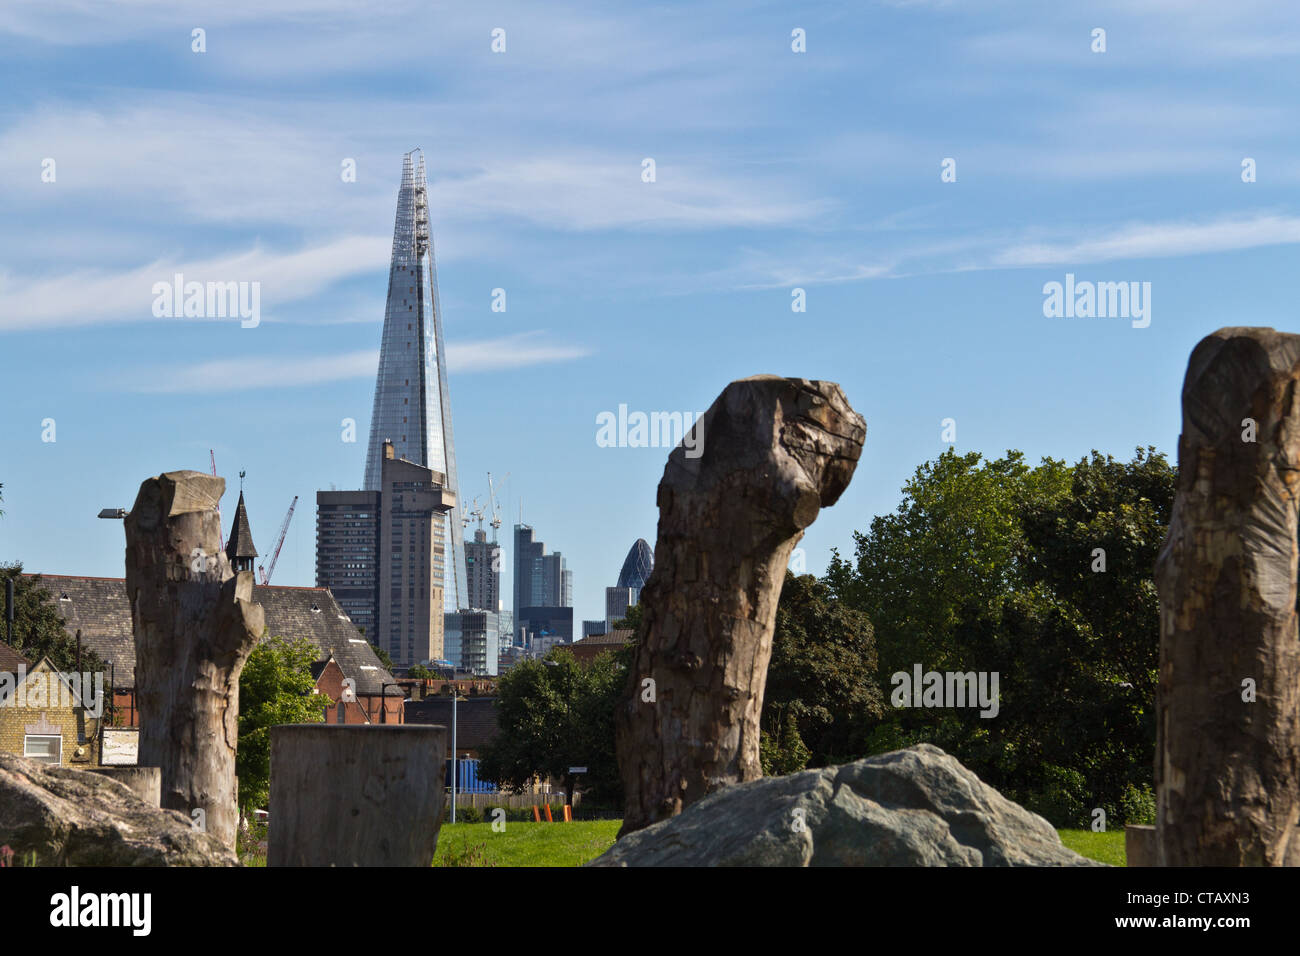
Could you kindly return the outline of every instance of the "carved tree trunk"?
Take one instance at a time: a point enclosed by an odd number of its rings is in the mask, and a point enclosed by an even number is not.
[[[239,677],[247,658],[264,629],[264,610],[252,601],[253,573],[234,574],[219,546],[219,503],[225,480],[194,471],[169,472],[143,482],[132,510],[126,517],[126,585],[132,611],[137,660],[136,678],[140,717],[139,765],[161,768],[161,807],[183,811],[228,845],[233,847],[238,823],[235,771]]]
[[[697,450],[691,454],[684,444],[672,451],[657,493],[660,516],[653,574],[641,594],[642,638],[628,677],[627,698],[616,719],[617,751],[626,794],[623,834],[679,813],[684,807],[725,785],[760,778],[759,724],[777,606],[791,551],[821,509],[834,503],[847,486],[861,453],[867,427],[834,383],[760,376],[731,383],[694,427]]]
[[[1226,328],[1202,339],[1191,356],[1182,394],[1183,428],[1179,443],[1178,489],[1168,534],[1157,561],[1156,575],[1161,607],[1160,669],[1157,696],[1157,864],[1173,866],[1285,865],[1300,856],[1300,645],[1297,641],[1297,488],[1300,472],[1300,336],[1256,328]]]

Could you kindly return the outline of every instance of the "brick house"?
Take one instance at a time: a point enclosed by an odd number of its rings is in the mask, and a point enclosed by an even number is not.
[[[456,750],[459,758],[479,759],[481,748],[499,734],[497,719],[497,697],[478,697],[459,700],[456,707]],[[453,724],[452,697],[431,696],[422,700],[406,702],[406,723],[441,725],[447,727],[449,748],[451,741],[451,731]]]
[[[589,663],[601,654],[615,650],[631,642],[635,632],[630,629],[617,629],[605,634],[588,636],[571,644],[557,645],[557,649],[564,653],[571,653],[581,665]]]
[[[33,665],[6,644],[0,643],[0,750],[59,766],[84,767],[98,765],[98,741],[105,701],[83,700],[80,682],[58,672],[46,657]]]

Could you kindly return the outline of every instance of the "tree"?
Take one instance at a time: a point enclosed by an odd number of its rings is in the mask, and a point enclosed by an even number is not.
[[[407,676],[416,679],[426,679],[434,676],[430,671],[421,664],[416,664],[407,669]]]
[[[326,695],[317,693],[311,667],[317,656],[316,649],[305,639],[290,641],[281,637],[270,637],[259,644],[250,654],[240,678],[239,695],[239,733],[236,765],[239,787],[239,804],[245,815],[258,808],[264,808],[269,800],[270,766],[270,728],[277,724],[324,722],[326,710],[335,703]]]
[[[1070,467],[1049,458],[1033,469],[1014,450],[995,462],[950,451],[917,470],[896,513],[875,519],[868,534],[856,534],[856,563],[834,556],[825,579],[832,593],[871,617],[880,659],[879,680],[885,695],[896,671],[954,671],[999,674],[998,716],[984,719],[977,709],[891,707],[868,743],[872,752],[929,740],[955,755],[984,779],[1059,824],[1083,824],[1089,810],[1100,806],[1116,824],[1148,807],[1154,757],[1153,709],[1158,641],[1158,608],[1151,573],[1167,527],[1174,494],[1174,469],[1154,449],[1140,450],[1128,464],[1096,452]]]
[[[391,673],[394,667],[394,663],[386,650],[376,644],[371,643],[371,647],[374,652],[385,669]]]
[[[588,767],[581,780],[590,798],[602,802],[619,802],[623,796],[614,746],[614,711],[623,689],[628,652],[625,648],[598,656],[592,661],[581,665],[571,653],[554,650],[543,660],[522,661],[498,680],[498,736],[483,748],[479,776],[519,793],[537,777],[561,778],[570,804],[576,779],[568,770],[573,766]]]
[[[21,563],[0,564],[0,622],[7,622],[6,591],[2,584],[6,578],[14,581],[15,620],[13,634],[13,647],[34,662],[46,655],[57,670],[71,672],[78,668],[78,652],[75,637],[67,633],[51,592],[43,586],[39,575],[23,576]],[[80,671],[85,672],[106,672],[106,665],[96,653],[83,646],[80,653]],[[0,640],[5,635],[0,630]]]
[[[771,739],[764,773],[789,773],[806,765],[823,766],[848,760],[864,753],[870,731],[884,714],[883,699],[876,682],[877,654],[872,626],[866,615],[834,596],[828,585],[812,576],[787,573],[778,605],[763,711],[762,732]],[[803,764],[796,761],[798,753],[805,754]]]
[[[638,604],[629,606],[624,617],[613,622],[613,628],[631,630],[636,633],[639,629],[642,621],[642,610],[641,605]]]

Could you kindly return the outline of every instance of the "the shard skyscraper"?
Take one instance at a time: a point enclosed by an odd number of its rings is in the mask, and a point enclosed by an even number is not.
[[[458,493],[458,482],[434,248],[430,229],[425,159],[419,148],[405,155],[397,206],[383,334],[372,416],[364,483],[366,491],[380,491],[385,440],[393,444],[396,456],[445,474],[447,490]],[[461,509],[458,502],[444,521],[444,606],[448,612],[469,606]]]

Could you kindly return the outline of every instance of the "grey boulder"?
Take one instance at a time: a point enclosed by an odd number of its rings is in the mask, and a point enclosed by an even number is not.
[[[55,767],[0,751],[0,845],[11,848],[15,865],[26,865],[34,851],[37,866],[238,866],[237,854],[208,833],[196,830],[181,812],[152,807],[123,784],[107,776],[69,768]]]
[[[739,784],[719,790],[685,809],[681,814],[625,836],[589,866],[1101,866],[1063,846],[1052,824],[1004,797],[940,748],[923,744],[846,764]]]

